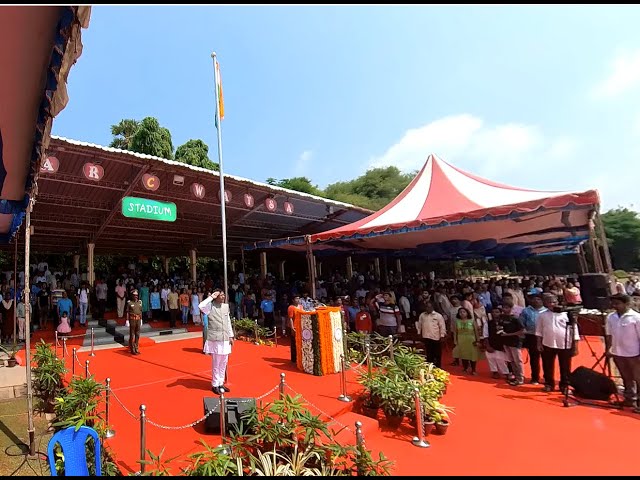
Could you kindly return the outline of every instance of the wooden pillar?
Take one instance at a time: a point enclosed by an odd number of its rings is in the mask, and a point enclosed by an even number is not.
[[[352,257],[350,256],[348,256],[346,262],[346,271],[348,280],[351,280],[353,277],[353,270]]]
[[[164,271],[165,275],[169,275],[169,267],[170,257],[163,256],[163,261]]]
[[[607,239],[606,234],[600,213],[598,212],[595,217],[596,223],[596,229],[602,248],[604,259],[603,270],[611,276],[613,275],[613,268]]]
[[[284,281],[286,277],[285,276],[285,260],[279,262],[279,277],[281,281]]]
[[[310,243],[307,242],[307,260],[309,273],[310,293],[311,296],[314,300],[316,296],[316,264],[315,260]]]
[[[244,281],[246,281],[246,271],[244,249],[245,248],[241,247],[241,271],[243,275]]]
[[[268,271],[267,270],[267,256],[266,252],[261,252],[260,255],[260,273],[261,279],[265,279],[267,275]]]
[[[580,272],[582,274],[588,273],[588,266],[585,255],[583,246],[581,245],[580,245],[577,250],[576,252],[578,260]]]
[[[81,255],[77,254],[73,256],[73,267],[78,275],[80,274],[80,256]]]
[[[95,243],[88,243],[87,247],[88,249],[88,265],[87,280],[90,286],[93,287],[95,281],[94,258]]]
[[[379,258],[375,258],[374,263],[374,270],[376,281],[378,281],[381,279],[381,275],[380,264]]]
[[[601,257],[599,251],[596,239],[595,226],[593,219],[591,219],[589,223],[589,244],[591,252],[593,262],[596,273],[604,273],[604,268]]]
[[[316,272],[317,276],[322,276],[322,262],[317,261],[316,257],[314,255],[314,261],[316,264]]]
[[[192,282],[197,282],[197,253],[195,249],[191,249],[190,252],[190,270]]]
[[[402,273],[402,263],[401,258],[397,258],[396,261],[396,270],[398,274],[401,281],[402,281],[403,276]]]

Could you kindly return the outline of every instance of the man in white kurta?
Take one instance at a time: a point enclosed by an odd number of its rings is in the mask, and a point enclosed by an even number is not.
[[[205,353],[212,354],[212,391],[217,394],[225,393],[231,391],[224,384],[228,359],[234,339],[234,335],[231,323],[229,305],[225,303],[225,294],[219,290],[217,290],[199,304],[199,308],[203,314],[207,316],[207,336],[204,348]]]

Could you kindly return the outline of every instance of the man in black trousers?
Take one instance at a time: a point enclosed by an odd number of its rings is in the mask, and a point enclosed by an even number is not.
[[[555,387],[555,360],[557,356],[560,370],[560,390],[564,393],[569,387],[569,378],[571,371],[571,360],[578,352],[578,343],[580,339],[577,325],[571,326],[566,312],[559,311],[557,296],[550,294],[544,294],[543,301],[547,310],[538,316],[536,327],[536,335],[538,339],[538,348],[542,353],[542,359],[545,383],[544,392],[552,392]]]

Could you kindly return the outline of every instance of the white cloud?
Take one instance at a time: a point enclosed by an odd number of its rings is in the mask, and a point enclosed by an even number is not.
[[[294,169],[295,176],[309,176],[309,169],[311,165],[311,162],[313,158],[313,152],[309,150],[304,150],[300,155],[297,160],[295,164]]]
[[[593,92],[594,97],[599,98],[612,98],[628,91],[636,87],[640,86],[640,49],[633,51],[623,51],[618,53],[611,63],[609,67],[608,75],[599,83],[594,87]]]
[[[491,177],[524,167],[539,154],[558,160],[573,150],[571,139],[559,139],[553,142],[546,140],[540,130],[535,126],[513,123],[492,126],[486,124],[481,118],[468,114],[462,114],[442,118],[421,127],[408,130],[398,142],[392,146],[381,156],[372,160],[369,166],[383,166],[394,165],[404,171],[411,171],[421,168],[429,154],[433,153],[458,166],[473,165],[476,173]]]
[[[620,171],[632,172],[640,155],[640,144],[630,148],[617,145],[612,149],[610,144],[599,138],[575,138],[565,135],[549,136],[536,126],[517,123],[491,125],[470,113],[441,118],[421,127],[410,129],[382,155],[369,161],[368,168],[394,165],[406,172],[421,169],[429,154],[436,154],[449,163],[469,172],[503,184],[530,189],[556,191],[582,191],[595,188],[599,191],[604,210],[637,202],[632,192],[636,191],[637,177],[632,174],[620,175]],[[640,131],[640,118],[637,125]]]

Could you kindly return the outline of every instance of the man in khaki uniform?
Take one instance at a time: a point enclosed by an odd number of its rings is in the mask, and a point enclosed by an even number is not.
[[[140,335],[140,331],[142,319],[142,302],[139,298],[138,291],[134,289],[132,292],[132,299],[128,301],[126,305],[127,309],[127,320],[129,324],[130,331],[129,346],[131,354],[136,355],[140,354],[138,347]]]

